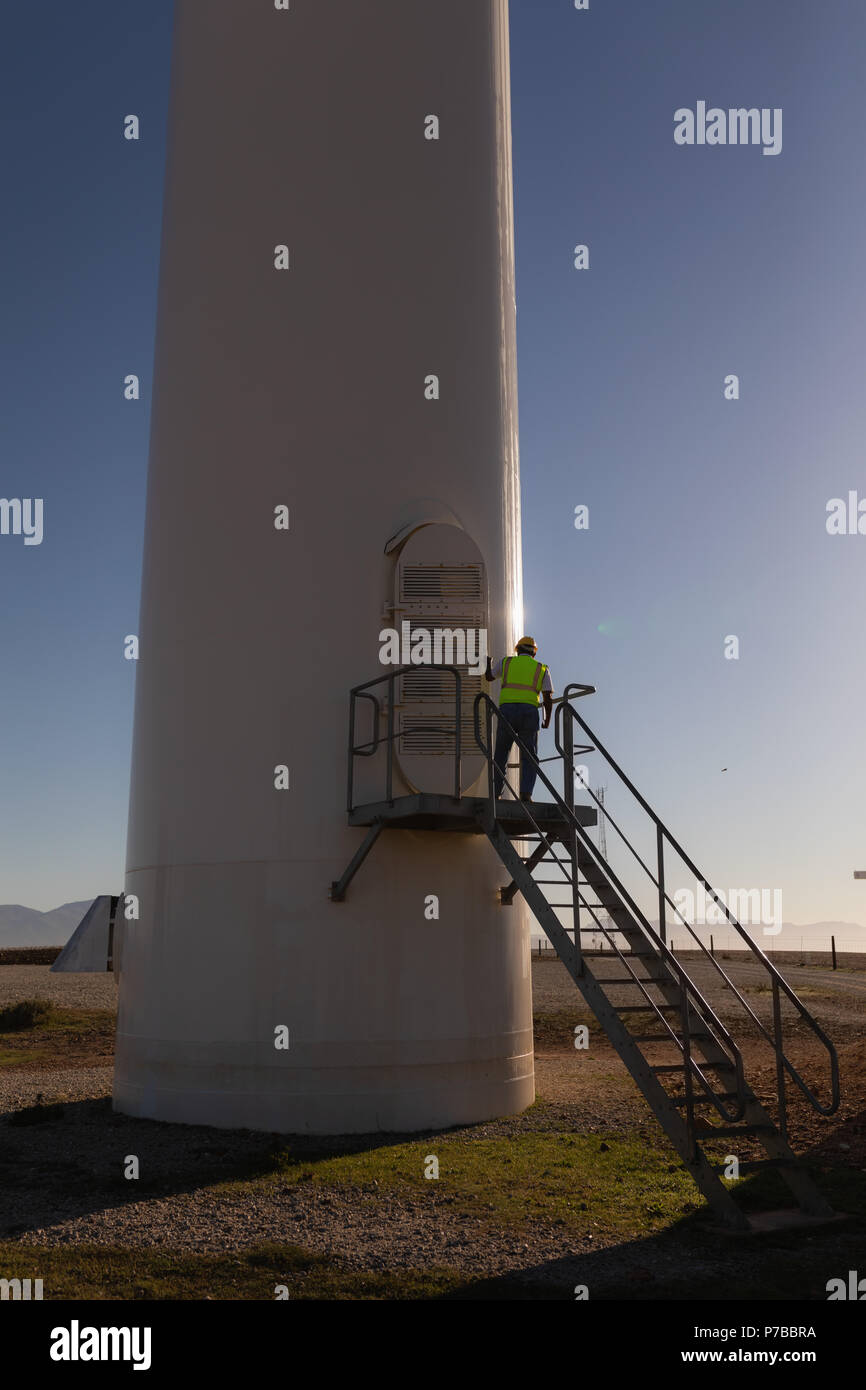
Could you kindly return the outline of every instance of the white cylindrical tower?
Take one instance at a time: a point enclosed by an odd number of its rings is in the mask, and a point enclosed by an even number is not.
[[[486,628],[494,655],[510,648],[522,624],[507,0],[293,0],[288,8],[239,0],[178,0],[164,211],[124,920],[120,933],[119,1018],[114,1103],[121,1112],[159,1119],[294,1132],[409,1131],[519,1112],[534,1099],[528,921],[523,906],[501,907],[497,890],[507,876],[485,837],[437,830],[385,830],[340,904],[327,896],[365,835],[346,816],[348,690],[382,673],[380,631],[441,616]],[[428,676],[402,696],[397,796],[441,782],[444,742],[428,731],[442,696]]]

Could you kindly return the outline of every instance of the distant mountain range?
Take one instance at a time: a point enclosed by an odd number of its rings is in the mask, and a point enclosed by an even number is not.
[[[845,942],[847,949],[866,950],[866,930],[858,923],[838,921],[824,921],[806,924],[799,924],[783,920],[779,933],[765,933],[760,923],[745,921],[741,923],[745,930],[758,941],[763,949],[798,949],[802,937],[805,949],[829,949],[831,936],[835,937],[838,948],[842,949]],[[720,926],[702,925],[694,929],[707,943],[712,932],[718,942],[728,938],[733,942],[737,936],[727,923]],[[682,937],[684,944],[688,934],[685,928],[669,925],[677,941]],[[658,921],[654,920],[653,925],[658,929]]]
[[[45,913],[19,904],[0,905],[0,948],[11,947],[64,946],[93,901],[92,899],[66,903]]]

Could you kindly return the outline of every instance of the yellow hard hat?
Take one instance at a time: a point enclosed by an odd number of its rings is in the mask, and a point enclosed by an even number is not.
[[[537,644],[531,636],[524,636],[516,643],[515,650],[518,650],[523,647],[530,646],[535,653],[538,649]]]

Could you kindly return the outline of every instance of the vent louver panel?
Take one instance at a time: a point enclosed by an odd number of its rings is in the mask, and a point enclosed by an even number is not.
[[[414,755],[455,757],[453,710],[451,716],[423,713],[401,716],[399,748],[402,753]],[[464,755],[476,750],[472,715],[465,712],[461,723],[461,747]]]
[[[438,665],[463,667],[477,664],[480,650],[479,636],[481,623],[478,615],[457,615],[449,613],[441,615],[430,614],[422,617],[406,614],[403,621],[410,621],[410,648],[422,632],[429,635],[430,657]],[[454,686],[453,677],[445,675],[437,678],[447,683],[444,687],[447,694],[453,695]],[[445,635],[452,634],[450,638]]]
[[[483,600],[483,583],[482,566],[476,564],[458,565],[441,564],[436,566],[420,565],[407,565],[402,568],[400,596],[403,601],[412,602],[431,600],[470,602]]]
[[[453,710],[456,688],[454,677],[449,673],[424,668],[415,673],[405,675],[402,679],[402,698],[405,703],[435,700],[449,702]],[[463,703],[471,706],[482,687],[482,678],[478,676],[468,676],[462,674],[461,686]]]

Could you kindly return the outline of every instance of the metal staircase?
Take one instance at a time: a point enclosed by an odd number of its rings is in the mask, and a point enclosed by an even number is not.
[[[461,688],[459,671],[449,667],[455,677],[455,795],[393,797],[394,683],[403,668],[379,679],[389,682],[386,736],[381,733],[382,712],[368,684],[352,692],[349,746],[349,821],[369,827],[368,836],[330,895],[338,902],[383,827],[461,829],[486,834],[511,878],[500,892],[504,907],[520,892],[708,1203],[725,1225],[748,1231],[750,1222],[721,1177],[728,1154],[738,1157],[740,1175],[768,1167],[778,1171],[806,1217],[829,1219],[835,1214],[789,1145],[787,1131],[787,1088],[790,1081],[818,1113],[831,1115],[839,1106],[838,1060],[832,1043],[755,941],[747,933],[579,715],[571,701],[593,692],[593,687],[570,685],[555,709],[555,759],[538,759],[516,738],[520,756],[530,761],[551,800],[521,802],[505,776],[514,800],[493,798],[493,726],[498,707],[483,692],[474,701],[475,754],[483,752],[487,770],[487,797],[462,796],[460,734]],[[772,1025],[768,1028],[673,902],[665,886],[666,869],[675,855],[705,891],[766,973],[772,998]],[[772,1115],[746,1081],[741,1049],[667,942],[669,924],[688,934],[775,1055],[776,1095]],[[583,782],[579,783],[598,810],[575,804],[576,755],[599,754],[626,791],[632,812],[647,820],[655,853],[654,866],[639,851],[605,804]],[[829,1099],[823,1102],[794,1067],[783,1048],[783,1000],[826,1049],[829,1065]],[[629,852],[639,879],[657,904],[658,923],[655,927],[623,878],[600,853],[589,832],[599,813]],[[380,802],[353,807],[353,758],[370,756],[384,743],[387,749],[387,796]],[[354,743],[356,697],[374,701],[374,737],[362,746]],[[760,1145],[766,1157],[752,1162],[735,1153],[737,1138]],[[541,766],[543,761],[561,764],[562,794]],[[585,949],[585,938],[604,941],[605,948]],[[554,902],[547,891],[558,886],[566,895]],[[706,1151],[721,1143],[724,1149],[715,1157]],[[535,877],[540,869],[554,877]]]

